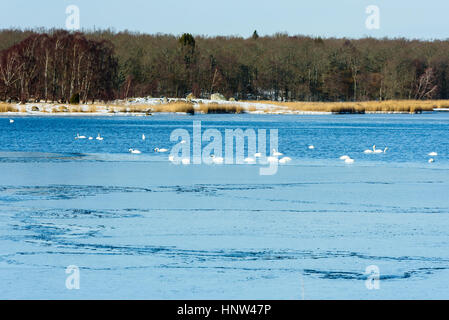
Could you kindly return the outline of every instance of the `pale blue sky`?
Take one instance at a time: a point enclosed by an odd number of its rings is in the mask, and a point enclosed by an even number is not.
[[[81,27],[87,29],[111,28],[118,32],[125,29],[147,33],[167,33],[178,34],[186,32],[209,35],[237,35],[248,37],[256,28],[261,35],[283,32],[328,37],[347,37],[356,38],[365,36],[382,37],[401,37],[427,39],[449,39],[449,0],[443,0],[275,0],[225,0],[221,1],[209,0],[45,0],[38,1],[28,0],[0,0],[0,28],[18,27],[22,28],[39,27],[53,27],[64,28],[66,18],[65,9],[67,5],[74,4],[80,8]],[[365,26],[366,15],[365,8],[369,5],[377,5],[380,9],[380,30],[368,30]]]

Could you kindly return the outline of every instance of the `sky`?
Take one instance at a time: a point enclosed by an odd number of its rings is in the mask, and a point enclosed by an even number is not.
[[[38,27],[53,28],[66,28],[66,7],[75,4],[79,9],[79,20],[81,29],[111,29],[115,31],[127,30],[144,33],[168,33],[177,35],[187,32],[197,35],[206,35],[210,36],[221,35],[249,37],[256,29],[260,35],[270,35],[280,32],[284,33],[326,37],[339,37],[358,38],[367,36],[374,37],[387,37],[391,38],[402,37],[414,39],[449,39],[449,0],[282,0],[111,0],[0,0],[0,29],[13,27],[22,29]],[[379,29],[366,28],[366,21],[370,15],[366,13],[366,8],[371,5],[377,6],[379,10]]]

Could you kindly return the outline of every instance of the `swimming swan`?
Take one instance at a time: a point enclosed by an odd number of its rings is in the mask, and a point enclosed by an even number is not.
[[[254,158],[248,157],[244,159],[244,162],[250,164],[252,164],[256,162],[256,160]]]
[[[388,149],[388,148],[387,146],[384,150],[378,149],[373,150],[373,151],[375,154],[386,153],[386,152]]]
[[[188,158],[183,158],[182,160],[181,158],[181,163],[184,165],[189,165],[190,163],[190,159]],[[176,162],[180,160],[178,159],[175,161],[175,157],[172,155],[171,154],[168,158],[169,161],[176,164],[178,163]]]
[[[356,161],[354,159],[348,158],[349,159],[345,159],[345,163],[350,164],[354,163]]]
[[[373,145],[372,149],[368,149],[363,152],[366,154],[370,154],[374,153],[374,151],[376,147],[377,146]]]
[[[387,146],[384,150],[376,149],[376,147],[377,146],[373,145],[372,150],[370,149],[365,150],[364,153],[367,154],[374,154],[387,153],[385,152],[389,149],[388,148]]]
[[[275,156],[281,156],[284,154],[277,151],[275,150],[277,149],[273,149],[272,151],[272,155]]]
[[[128,151],[133,154],[141,154],[141,151],[137,149],[133,149],[131,147]]]
[[[316,148],[312,145],[310,145],[309,144],[308,149],[312,150]]]
[[[279,163],[284,164],[291,161],[292,159],[289,157],[284,157],[280,159],[279,162]]]
[[[436,152],[431,152],[427,155],[432,156],[438,156],[438,153]]]
[[[80,136],[78,132],[77,135],[75,138],[76,139],[86,139],[86,136]]]
[[[350,159],[350,157],[346,155],[344,155],[339,158],[341,160],[345,160]]]
[[[96,140],[102,141],[104,138],[102,137],[101,136],[99,132],[96,138]]]
[[[10,118],[9,123],[14,123],[14,121],[15,120],[11,119]]]
[[[159,153],[163,153],[168,152],[168,149],[165,149],[161,148],[163,149],[157,148],[155,148],[154,151]]]
[[[216,157],[215,155],[211,155],[212,160],[214,164],[223,164],[224,160],[222,157]]]
[[[142,140],[146,140],[146,138],[145,134],[142,134]]]

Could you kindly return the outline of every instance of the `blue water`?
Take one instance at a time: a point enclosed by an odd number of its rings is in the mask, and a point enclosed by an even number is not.
[[[148,155],[156,147],[170,147],[170,133],[177,128],[183,128],[192,133],[192,120],[201,121],[203,129],[216,128],[224,134],[225,130],[239,128],[244,129],[279,129],[279,150],[297,159],[333,159],[345,154],[365,160],[372,160],[372,155],[360,154],[360,151],[371,148],[374,143],[380,149],[389,146],[388,156],[375,159],[384,162],[412,162],[425,160],[429,152],[437,150],[449,150],[449,114],[406,115],[351,115],[350,117],[341,115],[298,116],[280,115],[244,115],[202,116],[160,115],[149,117],[22,117],[11,126],[6,119],[0,122],[1,140],[0,151],[52,153],[77,155],[90,154],[126,154],[130,147],[137,148]],[[77,133],[95,138],[99,132],[104,137],[104,141],[74,140]],[[310,152],[306,147],[311,144],[317,147],[317,152]],[[445,161],[449,159],[447,154],[442,153],[439,159]],[[142,141],[141,136],[143,132],[149,137],[148,141]]]
[[[0,293],[0,298],[49,298],[226,299],[380,299],[449,298],[449,201],[446,195],[449,185],[449,113],[416,115],[222,115],[187,116],[179,115],[156,115],[151,117],[16,117],[12,125],[6,117],[0,118]],[[177,128],[192,130],[192,120],[201,120],[203,128],[279,129],[279,150],[293,159],[289,165],[281,166],[274,176],[260,176],[258,165],[202,165],[176,166],[167,161],[167,155],[152,152],[154,147],[171,148],[170,133]],[[79,266],[81,276],[79,290],[67,290],[65,268],[70,265]],[[380,269],[380,290],[367,290],[365,268],[374,264]],[[385,154],[367,155],[362,152],[373,145],[390,148]],[[95,138],[100,132],[105,141],[74,140],[77,133]],[[357,161],[352,165],[347,165],[337,158],[346,153]],[[427,154],[432,151],[438,152],[435,163],[429,164]],[[141,149],[142,155],[131,155],[127,151],[129,147]],[[148,137],[142,142],[142,132]],[[313,143],[315,150],[307,149]]]

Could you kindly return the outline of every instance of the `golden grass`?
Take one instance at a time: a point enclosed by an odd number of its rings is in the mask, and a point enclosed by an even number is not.
[[[67,108],[64,106],[57,106],[59,107],[55,107],[51,109],[51,112],[54,113],[61,113],[70,111],[67,109],[69,108]]]
[[[449,100],[389,100],[385,101],[347,102],[287,102],[265,101],[245,101],[252,104],[245,108],[238,104],[200,103],[198,107],[199,111],[206,114],[231,114],[257,111],[256,104],[267,104],[272,106],[266,109],[261,109],[266,113],[293,111],[300,112],[319,112],[348,113],[352,114],[377,112],[386,113],[419,113],[425,111],[431,111],[435,108],[449,108]],[[56,105],[46,110],[43,106],[37,107],[33,107],[36,111],[60,113],[68,112],[75,113],[95,113],[103,109],[110,113],[120,112],[121,113],[159,113],[163,112],[170,113],[186,113],[195,114],[194,103],[186,101],[177,101],[158,105],[139,104],[123,105],[103,105],[99,104],[79,105]],[[0,102],[0,113],[11,112],[26,112],[25,106],[20,106],[8,103]]]
[[[178,112],[183,113],[194,113],[193,103],[187,102],[180,101],[176,102],[172,102],[164,104],[157,105],[139,104],[133,104],[125,106],[123,105],[117,105],[111,106],[106,107],[109,113],[121,112],[122,113],[162,113],[160,112],[174,113]]]
[[[83,112],[83,110],[81,106],[74,105],[70,105],[69,107],[68,105],[68,109],[70,113],[78,113]]]
[[[245,109],[249,112],[253,112],[257,111],[257,107],[253,105],[250,106],[246,108],[248,109]]]
[[[199,107],[200,111],[206,114],[227,114],[244,113],[245,109],[241,106],[236,104],[222,104],[210,103],[208,104],[199,104]]]
[[[435,108],[445,107],[449,106],[449,100],[390,100],[386,101],[377,101],[355,102],[286,102],[264,101],[247,101],[251,103],[272,104],[274,109],[266,110],[266,112],[286,110],[293,111],[316,112],[349,113],[383,112],[386,113],[390,112],[409,113],[419,113],[425,111],[431,111]]]
[[[151,106],[151,112],[156,112],[154,113],[163,112],[176,112],[194,114],[194,108],[193,103],[180,101],[176,101],[178,102],[172,102],[165,104]]]
[[[0,113],[5,112],[19,112],[19,109],[17,107],[7,103],[0,103]]]

